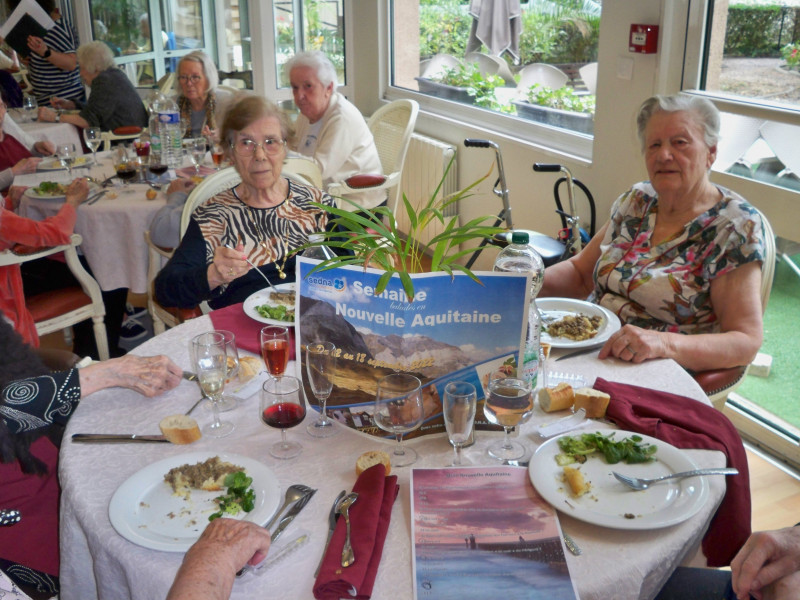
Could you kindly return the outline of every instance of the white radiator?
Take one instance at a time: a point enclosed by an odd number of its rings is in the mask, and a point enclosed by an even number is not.
[[[411,205],[417,209],[423,206],[430,198],[443,178],[445,171],[456,152],[455,146],[445,142],[414,133],[411,138],[405,161],[401,180],[401,196],[395,212],[399,229],[408,233],[409,224],[402,198],[404,193]],[[438,197],[446,197],[458,190],[457,162],[454,161],[440,190]],[[425,245],[444,228],[439,222],[435,221],[427,230],[421,233],[419,241]],[[458,215],[458,203],[454,203],[445,212],[446,216]]]

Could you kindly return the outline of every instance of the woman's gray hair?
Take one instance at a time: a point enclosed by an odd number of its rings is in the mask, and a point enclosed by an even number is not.
[[[199,50],[195,50],[183,56],[179,61],[177,71],[180,75],[180,66],[185,62],[195,62],[201,64],[205,76],[208,82],[208,87],[207,94],[215,91],[219,81],[219,77],[217,69],[213,61],[209,55],[204,52]]]
[[[293,69],[299,67],[308,67],[314,70],[320,82],[325,88],[332,82],[334,91],[338,86],[338,82],[336,70],[329,58],[322,51],[304,51],[296,54],[284,64],[284,72],[287,78],[289,78]]]
[[[292,125],[288,115],[274,103],[264,97],[251,92],[237,92],[228,106],[220,131],[220,139],[230,147],[235,140],[236,134],[254,122],[263,118],[276,118],[280,124],[281,136],[284,141],[288,140],[293,133]]]
[[[95,75],[107,69],[115,66],[113,53],[106,43],[100,41],[94,41],[80,45],[76,52],[78,64],[86,71]]]
[[[659,95],[653,96],[644,101],[639,110],[636,118],[638,139],[643,153],[645,149],[645,132],[647,125],[654,114],[658,112],[673,113],[683,111],[692,113],[699,124],[703,128],[705,145],[709,148],[716,146],[719,140],[720,120],[719,112],[713,103],[706,99],[698,96],[679,94],[672,95]]]

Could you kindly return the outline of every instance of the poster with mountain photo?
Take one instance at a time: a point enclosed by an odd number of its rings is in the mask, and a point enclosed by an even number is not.
[[[319,410],[319,405],[308,383],[304,353],[306,343],[328,341],[335,345],[336,364],[333,391],[327,401],[327,412],[332,418],[354,429],[380,437],[387,437],[387,433],[376,426],[372,417],[378,381],[385,375],[398,371],[412,374],[422,381],[424,420],[418,430],[406,434],[406,438],[445,431],[441,403],[445,384],[454,380],[470,381],[477,389],[478,405],[475,422],[476,429],[498,429],[483,418],[482,404],[489,374],[499,369],[515,370],[525,334],[529,296],[529,276],[509,273],[477,272],[478,282],[463,274],[429,273],[413,275],[415,294],[413,301],[408,300],[397,276],[380,295],[375,290],[383,271],[358,267],[339,267],[309,274],[318,262],[299,257],[297,269],[297,349],[306,396],[311,406]]]

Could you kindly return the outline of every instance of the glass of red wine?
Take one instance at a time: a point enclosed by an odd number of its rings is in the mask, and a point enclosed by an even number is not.
[[[147,169],[157,178],[166,173],[168,169],[168,165],[163,162],[162,156],[156,154],[152,155],[151,154],[150,163]]]
[[[290,459],[300,454],[303,447],[299,442],[287,442],[286,429],[296,426],[302,422],[306,414],[305,403],[300,391],[300,382],[297,378],[291,376],[269,379],[263,383],[261,394],[260,407],[261,420],[268,426],[281,429],[281,441],[272,445],[269,451],[272,456],[279,459]]]
[[[271,325],[261,328],[260,337],[260,345],[264,361],[270,374],[275,378],[280,379],[285,372],[289,357],[289,341],[288,328],[283,326]]]
[[[114,152],[114,160],[115,170],[118,178],[122,181],[124,186],[127,186],[129,181],[136,177],[137,173],[137,164],[130,160],[128,153],[124,146],[119,145]]]

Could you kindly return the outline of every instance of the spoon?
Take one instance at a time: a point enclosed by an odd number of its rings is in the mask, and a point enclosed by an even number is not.
[[[723,475],[734,475],[738,474],[738,470],[734,468],[709,468],[677,473],[649,479],[645,478],[639,478],[623,475],[613,471],[613,475],[621,482],[636,490],[646,490],[653,483],[668,479],[688,477],[702,475],[712,475],[716,474]]]
[[[267,523],[264,528],[269,530],[278,518],[289,505],[299,500],[308,493],[311,489],[304,485],[300,484],[294,484],[289,487],[286,492],[283,504],[279,509]]]
[[[344,517],[346,525],[346,539],[342,550],[341,563],[341,567],[347,567],[355,562],[354,553],[351,544],[351,532],[349,514],[349,507],[358,499],[358,494],[353,491],[340,500],[336,510]]]

